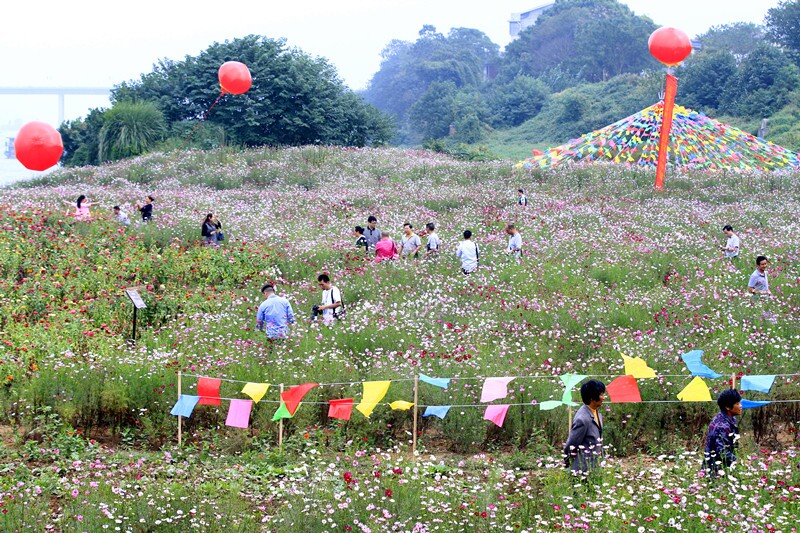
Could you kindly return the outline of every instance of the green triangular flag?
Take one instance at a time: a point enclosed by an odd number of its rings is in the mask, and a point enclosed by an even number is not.
[[[288,410],[284,402],[282,400],[279,407],[273,416],[271,421],[277,421],[283,418],[292,418],[291,414]]]
[[[560,376],[560,378],[565,387],[565,390],[562,396],[562,402],[567,405],[574,406],[580,405],[572,400],[572,389],[584,379],[588,376],[583,375],[571,374],[565,374]]]

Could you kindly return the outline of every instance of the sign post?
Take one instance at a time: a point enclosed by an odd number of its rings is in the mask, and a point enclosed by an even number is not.
[[[133,317],[132,332],[131,340],[135,345],[136,339],[137,317],[137,311],[140,307],[143,309],[147,307],[136,289],[127,289],[126,293],[133,303],[134,305]]]

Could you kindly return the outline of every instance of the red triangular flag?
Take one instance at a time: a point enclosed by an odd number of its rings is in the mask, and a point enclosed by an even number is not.
[[[344,420],[350,420],[353,406],[353,398],[347,398],[345,399],[335,399],[329,400],[329,408],[328,417]]]
[[[218,406],[221,404],[220,397],[220,392],[221,380],[213,378],[200,377],[197,386],[198,396],[200,396],[199,405],[211,405]]]
[[[612,403],[638,403],[642,401],[636,380],[633,375],[626,375],[617,378],[607,385],[606,390]]]
[[[299,404],[308,391],[319,385],[315,383],[306,383],[306,384],[295,386],[281,393],[281,396],[289,412],[293,417]]]

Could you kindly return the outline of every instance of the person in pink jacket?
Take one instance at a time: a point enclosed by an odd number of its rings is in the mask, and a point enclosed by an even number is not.
[[[376,255],[375,262],[380,262],[386,260],[391,260],[398,257],[398,249],[396,244],[391,240],[388,232],[385,231],[381,233],[381,239],[375,246]]]

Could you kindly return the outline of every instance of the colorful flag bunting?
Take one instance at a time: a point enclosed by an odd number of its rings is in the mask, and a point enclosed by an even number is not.
[[[502,427],[508,410],[510,405],[500,404],[495,404],[493,405],[488,405],[484,414],[484,419],[493,422],[496,426]]]
[[[221,379],[210,378],[204,377],[200,377],[197,384],[198,396],[200,396],[199,405],[211,405],[218,406],[221,404],[220,395]]]
[[[170,412],[171,415],[175,416],[190,417],[200,398],[199,396],[186,395],[182,394],[177,401]]]
[[[540,410],[544,411],[551,410],[564,405],[563,401],[557,400],[550,400],[542,402],[538,403]]]
[[[707,385],[701,377],[695,377],[677,396],[679,400],[686,402],[700,402],[713,401]]]
[[[289,412],[284,401],[281,401],[279,406],[272,418],[272,422],[285,418],[292,418],[293,414]]]
[[[400,400],[390,402],[390,408],[394,410],[407,410],[414,406],[414,403]]]
[[[768,393],[773,386],[776,375],[755,375],[753,376],[742,376],[741,381],[740,390],[749,390]]]
[[[247,383],[243,388],[241,392],[249,396],[257,403],[261,400],[267,391],[270,385],[267,383]]]
[[[249,422],[253,401],[249,400],[233,399],[230,402],[229,410],[225,424],[227,426],[236,427],[245,429],[249,427]]]
[[[642,358],[636,357],[629,357],[621,353],[625,367],[625,374],[630,375],[637,379],[655,378],[656,376],[655,371],[647,365],[647,364]]]
[[[504,398],[508,395],[507,385],[515,378],[512,377],[492,377],[486,379],[483,385],[480,402],[489,402],[497,399]]]
[[[285,404],[286,408],[291,415],[294,416],[299,404],[304,396],[312,389],[319,385],[315,383],[308,383],[292,387],[291,388],[281,393],[281,398]]]
[[[345,399],[335,399],[329,400],[329,406],[328,417],[343,420],[350,420],[353,406],[353,398],[347,398]]]
[[[429,377],[423,374],[419,374],[419,380],[432,385],[445,389],[449,387],[450,378],[435,378]]]
[[[363,382],[363,399],[355,408],[366,417],[369,418],[374,409],[383,398],[387,392],[392,381],[372,381],[368,382]]]
[[[572,389],[587,377],[586,375],[568,374],[564,374],[559,377],[566,388],[562,396],[562,402],[567,405],[575,406],[580,405],[572,400]]]
[[[743,409],[748,409],[755,408],[768,405],[772,402],[768,401],[754,401],[743,399],[741,401],[741,405]]]
[[[683,354],[682,353],[681,357],[692,375],[695,376],[704,377],[713,379],[722,377],[722,374],[717,373],[711,369],[702,362],[703,350],[694,350]]]
[[[638,403],[642,401],[636,378],[631,375],[625,375],[615,379],[606,386],[606,390],[612,403]]]
[[[422,416],[425,417],[436,416],[440,418],[440,419],[444,419],[448,412],[451,406],[427,406],[425,411]]]

